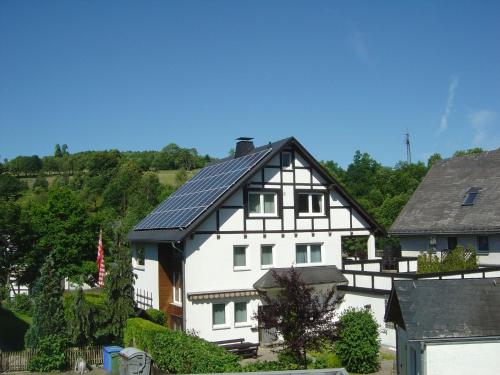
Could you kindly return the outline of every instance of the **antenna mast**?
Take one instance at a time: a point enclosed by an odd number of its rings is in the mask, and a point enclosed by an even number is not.
[[[410,139],[410,135],[408,131],[405,135],[406,152],[407,154],[407,163],[410,164],[411,164],[411,154]]]

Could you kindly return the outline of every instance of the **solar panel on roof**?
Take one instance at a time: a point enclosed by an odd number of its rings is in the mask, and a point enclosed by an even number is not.
[[[191,179],[177,190],[166,200],[162,203],[145,218],[134,227],[135,230],[170,229],[183,228],[187,227],[197,218],[225,192],[236,182],[261,160],[271,149],[266,149],[261,151],[205,167]]]

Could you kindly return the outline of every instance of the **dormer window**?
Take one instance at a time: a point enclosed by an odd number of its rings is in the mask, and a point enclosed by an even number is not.
[[[470,188],[466,194],[462,206],[474,205],[476,199],[479,193],[480,189],[478,188]]]
[[[248,210],[249,216],[277,216],[277,194],[273,192],[248,192]]]

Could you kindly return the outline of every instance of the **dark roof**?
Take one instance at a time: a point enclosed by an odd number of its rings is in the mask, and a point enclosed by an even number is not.
[[[310,266],[306,267],[296,267],[295,269],[300,275],[303,282],[309,285],[332,284],[347,284],[348,280],[344,276],[337,268],[336,266]],[[277,272],[278,275],[283,275],[289,272],[291,268],[276,268],[267,272],[259,279],[254,283],[253,287],[258,290],[263,289],[267,289],[278,288],[279,286],[273,276],[273,270]]]
[[[293,147],[297,148],[302,156],[320,173],[325,180],[329,182],[331,188],[337,191],[347,199],[350,203],[372,227],[372,231],[385,234],[385,230],[369,215],[321,165],[295,138],[289,137],[266,145],[255,148],[249,155],[255,154],[266,150],[270,150],[264,156],[245,173],[240,176],[236,181],[221,194],[214,197],[205,208],[197,213],[195,218],[189,222],[186,227],[170,227],[166,228],[158,227],[142,229],[141,223],[152,221],[151,218],[159,208],[166,205],[169,201],[170,197],[162,203],[137,225],[128,235],[128,239],[132,241],[157,242],[166,241],[181,241],[193,231],[213,212],[217,209],[219,205],[250,179],[253,174],[265,165],[284,148]],[[234,160],[238,160],[230,156],[215,161],[199,171],[190,181],[196,178],[196,176],[207,173],[207,169]]]
[[[500,278],[489,278],[484,279],[417,280],[395,280],[389,299],[385,320],[396,323],[406,330],[409,340],[417,340],[472,337],[500,336]]]
[[[431,234],[488,233],[500,233],[500,149],[470,156],[456,157],[436,162],[431,168],[389,230],[389,234],[400,235]],[[472,189],[478,189],[479,193],[473,203],[469,205],[463,205],[467,193]]]

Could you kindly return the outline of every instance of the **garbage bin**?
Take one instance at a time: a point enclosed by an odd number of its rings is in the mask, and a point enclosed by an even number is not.
[[[104,346],[103,349],[103,366],[105,370],[109,373],[112,373],[113,369],[113,357],[116,357],[115,362],[117,361],[119,353],[123,348],[119,346]]]
[[[120,351],[120,356],[119,375],[150,375],[151,359],[149,355],[145,352],[135,348],[131,347],[127,347]]]

